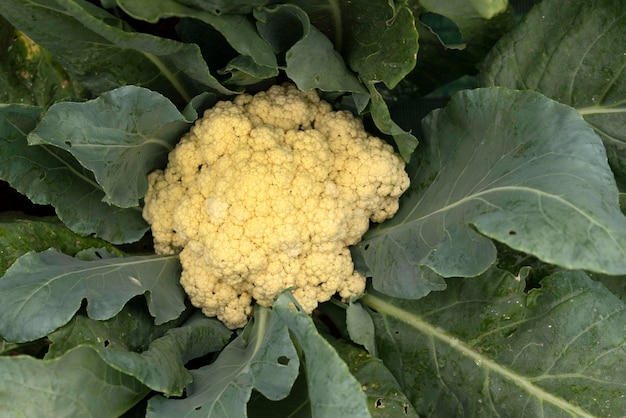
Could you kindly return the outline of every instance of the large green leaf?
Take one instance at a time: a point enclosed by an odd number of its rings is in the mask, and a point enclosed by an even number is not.
[[[119,208],[103,202],[105,195],[101,187],[95,180],[91,171],[85,169],[67,152],[59,148],[44,145],[28,146],[25,137],[37,124],[41,110],[35,107],[18,105],[0,105],[0,177],[35,203],[53,205],[60,219],[72,230],[81,235],[94,235],[113,243],[125,243],[139,240],[149,228],[142,216],[140,208]]]
[[[4,417],[34,417],[45,416],[68,417],[88,417],[117,418],[151,391],[133,377],[113,369],[103,361],[94,348],[83,346],[75,349],[56,359],[50,360],[38,360],[28,356],[0,357],[0,408]]]
[[[186,388],[187,397],[183,399],[168,399],[161,397],[152,398],[149,403],[147,417],[225,417],[244,417],[247,403],[254,388],[270,399],[277,400],[287,396],[298,374],[299,359],[286,327],[274,312],[267,308],[257,307],[253,320],[235,340],[228,344],[213,363],[191,372],[193,376],[193,383]]]
[[[402,198],[399,211],[391,220],[371,229],[354,250],[360,266],[363,261],[373,276],[374,287],[385,293],[399,297],[418,298],[445,284],[432,273],[446,277],[472,277],[486,271],[496,258],[496,248],[487,236],[519,251],[534,255],[544,261],[572,269],[581,269],[616,274],[626,272],[626,219],[619,209],[617,189],[601,141],[576,111],[534,92],[520,92],[498,87],[462,92],[454,96],[446,108],[432,113],[424,120],[425,142],[409,168],[412,185]]]
[[[573,417],[598,417],[621,416],[626,409],[626,376],[624,324],[626,320],[626,305],[600,284],[593,281],[582,272],[561,272],[543,279],[540,288],[524,294],[524,278],[492,268],[482,276],[471,279],[449,279],[447,291],[434,293],[418,301],[388,298],[375,294],[365,295],[364,302],[379,313],[374,315],[381,358],[394,373],[420,415],[434,417],[466,416],[471,417]]]
[[[167,156],[193,121],[187,120],[167,98],[158,93],[136,86],[125,86],[105,93],[96,99],[82,103],[68,102],[54,104],[27,138],[30,145],[49,144],[68,151],[85,167],[93,172],[96,180],[106,194],[103,202],[124,208],[138,206],[148,188],[147,174],[156,168],[163,168],[167,161]]]
[[[21,256],[31,251],[43,251],[49,248],[53,247],[66,254],[74,255],[80,251],[88,248],[105,247],[111,251],[117,251],[114,247],[102,240],[91,237],[82,237],[72,232],[55,217],[31,217],[16,213],[1,213],[0,218],[0,275],[4,274],[7,268]]]
[[[185,104],[202,89],[209,88],[225,94],[233,93],[221,85],[210,73],[197,46],[132,31],[126,23],[100,8],[82,0],[4,0],[0,13],[16,27],[53,54],[72,74],[81,84],[96,94],[129,84],[143,86],[160,92],[179,104]]]
[[[149,388],[168,396],[182,396],[183,388],[192,382],[192,376],[184,366],[188,361],[222,349],[229,340],[231,333],[221,322],[205,317],[199,311],[181,326],[176,326],[178,321],[173,321],[155,327],[152,319],[145,309],[145,303],[137,306],[131,304],[130,308],[126,307],[121,313],[107,321],[94,320],[79,314],[67,325],[51,334],[49,338],[52,344],[46,358],[58,357],[73,347],[80,345],[89,344],[98,351],[102,359],[114,369],[134,377]]]
[[[284,322],[302,350],[305,358],[305,366],[311,412],[314,418],[336,417],[357,418],[368,416],[367,401],[359,382],[351,373],[347,365],[323,336],[319,334],[311,317],[299,308],[291,293],[285,292],[273,303],[273,309],[278,317]],[[332,376],[332,384],[328,384]]]
[[[31,252],[18,259],[7,271],[0,281],[0,334],[8,340],[17,342],[30,341],[43,336],[67,323],[80,307],[83,300],[87,298],[87,313],[93,319],[107,319],[117,314],[128,300],[137,295],[146,295],[150,312],[155,318],[155,323],[159,324],[177,318],[185,308],[184,301],[185,295],[178,281],[180,267],[177,256],[139,256],[116,258],[106,258],[90,261],[77,259],[51,249],[40,253]]]
[[[515,88],[536,90],[551,98],[576,108],[603,139],[611,165],[621,179],[626,178],[626,114],[626,75],[623,71],[626,61],[622,45],[626,44],[626,2],[619,0],[596,0],[577,2],[564,2],[557,0],[544,0],[528,12],[523,21],[499,41],[487,58],[480,78],[484,86],[499,85]]]
[[[82,89],[59,63],[55,61],[48,51],[44,50],[23,34],[12,27],[7,21],[0,17],[0,50],[5,51],[0,57],[0,103],[16,103],[46,107],[59,100],[81,96]]]

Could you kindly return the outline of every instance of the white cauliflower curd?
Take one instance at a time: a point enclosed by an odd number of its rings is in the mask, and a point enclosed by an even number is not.
[[[394,215],[398,208],[398,198],[410,186],[403,161],[386,142],[366,133],[360,120],[347,111],[335,111],[313,91],[300,91],[291,85],[278,85],[255,95],[242,94],[231,101],[220,101],[200,118],[170,154],[167,168],[150,173],[143,216],[151,225],[157,253],[167,254],[179,251],[183,269],[181,283],[194,305],[202,309],[207,316],[215,316],[231,329],[246,325],[254,301],[268,307],[283,290],[290,288],[303,309],[308,312],[337,293],[344,299],[363,293],[366,279],[354,269],[348,246],[356,244],[368,229],[369,221],[380,222]]]

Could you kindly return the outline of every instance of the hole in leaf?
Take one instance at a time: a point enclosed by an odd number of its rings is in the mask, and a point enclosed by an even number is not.
[[[104,346],[105,348],[109,346],[110,345],[110,341],[108,340],[104,340]]]
[[[377,398],[375,402],[375,408],[380,409],[384,408],[385,407],[383,403],[382,398]]]
[[[512,236],[517,234],[516,231],[511,230],[508,234]]]
[[[405,415],[408,416],[408,404],[404,403],[403,406],[403,410]]]
[[[367,251],[370,245],[371,244],[367,244],[364,246],[364,250],[366,250]]]
[[[64,141],[65,145],[69,146],[67,147],[70,148],[72,147],[72,144],[69,140],[65,140],[67,141]]]
[[[198,406],[193,409],[197,411],[199,410],[203,407],[202,406]]]
[[[285,366],[289,364],[290,360],[288,357],[284,356],[280,356],[277,360],[277,361],[280,365],[284,365]]]

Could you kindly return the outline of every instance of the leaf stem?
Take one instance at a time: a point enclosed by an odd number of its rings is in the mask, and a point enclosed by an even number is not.
[[[163,62],[160,58],[150,53],[144,51],[143,53],[159,70],[167,79],[173,86],[186,103],[190,102],[192,98],[191,94],[189,93],[180,81],[173,73]]]
[[[591,106],[588,107],[576,109],[581,116],[596,114],[624,113],[626,113],[626,108],[623,107],[619,108],[613,108],[598,106]]]
[[[511,370],[480,354],[470,346],[451,335],[447,331],[426,322],[419,316],[406,311],[385,300],[371,294],[366,294],[361,300],[371,308],[382,314],[392,317],[404,323],[454,349],[471,359],[477,364],[499,375],[515,384],[536,397],[550,403],[563,410],[581,417],[593,418],[594,416],[576,405],[572,404],[566,400],[552,394],[540,387],[535,385],[531,380],[524,376],[518,374]]]
[[[343,37],[342,16],[341,8],[337,0],[330,0],[328,3],[331,12],[334,28],[335,26],[335,49],[340,52],[342,48]]]

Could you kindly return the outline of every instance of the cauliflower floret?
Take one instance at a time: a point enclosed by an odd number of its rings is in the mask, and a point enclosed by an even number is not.
[[[281,85],[255,95],[240,95],[231,102],[219,102],[203,116],[170,154],[167,168],[150,174],[143,215],[152,227],[156,252],[170,253],[180,250],[180,259],[183,269],[181,283],[194,306],[200,307],[207,316],[215,316],[231,328],[241,327],[247,322],[254,301],[268,307],[283,290],[290,288],[303,309],[308,312],[337,293],[345,300],[364,293],[365,278],[355,271],[348,247],[358,242],[369,227],[369,221],[380,222],[394,215],[398,208],[398,198],[410,186],[403,160],[383,141],[366,133],[360,120],[348,112],[334,110],[313,91],[303,92],[290,85]]]

